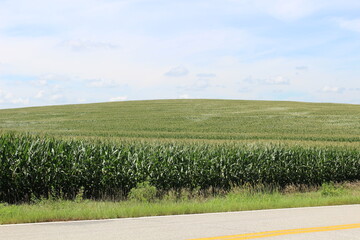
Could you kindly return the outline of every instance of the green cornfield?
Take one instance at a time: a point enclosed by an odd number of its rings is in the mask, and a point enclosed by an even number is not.
[[[39,135],[48,135],[61,138],[68,137],[81,140],[91,138],[112,141],[127,139],[137,140],[148,139],[158,140],[207,141],[275,142],[326,145],[352,145],[360,147],[360,105],[291,102],[228,100],[176,100],[132,101],[73,105],[38,107],[15,109],[0,109],[0,131],[7,132],[29,133]]]
[[[207,189],[211,188],[227,190],[234,186],[240,186],[244,184],[255,184],[274,185],[282,187],[291,184],[297,184],[316,185],[331,181],[336,182],[360,180],[360,152],[359,148],[291,145],[267,144],[259,145],[220,143],[219,144],[170,142],[166,143],[131,141],[120,143],[110,143],[92,142],[77,140],[63,140],[48,137],[6,133],[0,136],[0,202],[16,203],[30,201],[32,197],[43,198],[54,197],[58,198],[73,199],[81,190],[87,199],[125,198],[131,189],[141,182],[148,181],[160,190],[183,189]]]

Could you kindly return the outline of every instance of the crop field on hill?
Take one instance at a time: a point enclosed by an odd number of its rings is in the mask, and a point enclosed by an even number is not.
[[[0,110],[0,201],[12,203],[29,201],[33,198],[50,197],[72,199],[82,191],[85,198],[96,199],[110,198],[115,199],[126,198],[131,189],[146,181],[161,191],[188,189],[212,189],[224,191],[247,184],[283,187],[294,185],[318,186],[325,182],[360,181],[360,109],[358,105],[252,101],[206,100],[160,100],[158,101],[138,101],[16,109]]]
[[[262,101],[218,100],[158,100],[156,101],[136,101],[90,104],[27,108],[19,109],[0,110],[0,129],[21,132],[28,132],[53,136],[85,138],[120,139],[129,138],[158,139],[207,140],[230,140],[251,142],[258,141],[304,142],[309,141],[319,142],[360,143],[360,105]]]

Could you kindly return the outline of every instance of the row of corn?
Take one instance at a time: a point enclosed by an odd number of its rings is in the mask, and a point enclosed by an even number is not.
[[[197,188],[204,189],[210,188],[227,190],[234,186],[239,186],[243,184],[259,184],[283,186],[290,184],[301,184],[314,185],[332,181],[336,182],[360,180],[360,149],[336,148],[269,145],[257,145],[251,146],[231,144],[181,143],[153,143],[129,142],[116,144],[87,142],[76,140],[63,140],[25,135],[3,134],[0,137],[0,202],[16,203],[29,201],[33,197],[49,197],[73,199],[81,190],[86,198],[98,199],[126,197],[131,188],[135,187],[137,183],[148,181],[160,190],[180,189],[184,188],[193,189]]]

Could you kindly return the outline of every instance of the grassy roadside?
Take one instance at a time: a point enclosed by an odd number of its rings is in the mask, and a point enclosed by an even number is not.
[[[299,192],[298,190],[285,192],[254,192],[246,190],[236,189],[223,196],[204,198],[199,197],[193,198],[186,198],[186,194],[182,199],[169,199],[155,200],[151,202],[130,200],[121,202],[80,200],[75,201],[55,200],[44,200],[31,204],[12,205],[0,204],[0,224],[6,224],[76,220],[104,219],[149,216],[204,213],[235,211],[300,207],[323,206],[353,204],[360,204],[360,183],[338,186],[324,185],[319,189],[307,192]]]

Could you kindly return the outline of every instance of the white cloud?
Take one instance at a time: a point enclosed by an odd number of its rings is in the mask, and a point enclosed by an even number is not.
[[[188,75],[189,72],[188,69],[183,66],[180,65],[180,66],[175,67],[171,69],[166,73],[165,74],[166,76],[175,77],[180,77]]]
[[[253,90],[248,87],[242,87],[238,89],[238,92],[241,93],[248,93],[252,91]]]
[[[295,66],[296,70],[303,71],[305,71],[309,69],[307,66],[296,66],[296,68]]]
[[[269,79],[254,78],[251,76],[244,78],[243,82],[250,84],[256,84],[261,85],[265,84],[270,85],[288,85],[290,84],[290,80],[287,78],[282,76],[278,76],[267,78]]]
[[[6,93],[0,89],[0,103],[9,103],[17,105],[28,105],[30,102],[29,98],[25,98],[19,97],[20,98],[14,97],[14,95],[13,94],[8,92]]]
[[[216,76],[216,74],[208,73],[200,73],[196,75],[197,77],[202,78],[215,78]]]
[[[277,76],[266,80],[265,81],[266,84],[279,85],[288,85],[290,83],[289,79],[286,78],[282,76]]]
[[[35,80],[35,84],[40,86],[44,86],[47,85],[48,81],[47,79],[40,79],[36,81]]]
[[[114,87],[119,85],[116,81],[108,80],[106,80],[102,78],[99,79],[91,80],[90,79],[89,86],[94,87]]]
[[[152,53],[153,55],[161,53],[163,55],[174,60],[172,61],[178,61],[179,57],[195,58],[198,54],[202,55],[206,53],[218,51],[219,52],[230,52],[234,53],[236,51],[251,51],[253,47],[263,43],[261,39],[245,30],[236,27],[222,28],[214,28],[210,29],[190,30],[180,33],[172,37],[161,37],[154,39],[150,39],[151,43],[154,47]],[[155,52],[159,50],[161,52]]]
[[[329,93],[340,93],[344,91],[345,89],[340,87],[326,86],[322,88],[322,92]]]
[[[298,0],[274,0],[270,1],[262,0],[254,0],[246,2],[245,4],[241,1],[235,0],[231,0],[231,2],[242,2],[241,6],[244,11],[254,11],[254,7],[258,12],[263,12],[278,19],[286,21],[292,21],[300,19],[308,16],[313,15],[321,11],[341,11],[352,10],[360,8],[360,2],[357,0]]]
[[[350,20],[342,19],[337,19],[337,22],[338,24],[341,28],[357,32],[360,32],[360,19],[354,19]]]
[[[178,97],[180,99],[190,99],[190,96],[187,94],[183,94]]]
[[[192,84],[180,86],[179,89],[181,89],[187,91],[203,91],[209,87],[211,86],[209,80],[203,79],[199,79],[195,81]]]
[[[30,100],[26,98],[14,98],[16,99],[11,99],[10,103],[11,102],[13,104],[21,104],[25,105],[29,104]]]
[[[243,82],[250,84],[258,83],[259,82],[263,80],[253,78],[252,76],[249,76],[245,78],[244,77]]]
[[[32,82],[35,86],[39,86],[43,87],[48,86],[52,83],[56,82],[60,82],[74,80],[74,78],[70,78],[69,76],[58,74],[49,73],[47,74],[42,74],[36,78],[38,79]],[[56,86],[52,86],[53,88]]]
[[[296,20],[307,16],[315,12],[320,9],[325,5],[324,1],[300,0],[276,0],[270,1],[258,0],[254,0],[253,3],[257,8],[267,13],[272,16],[281,20]]]
[[[350,91],[360,91],[360,88],[349,88],[351,89],[347,89]]]
[[[109,101],[123,101],[127,100],[128,97],[126,96],[120,96],[118,97],[114,97],[109,99]]]
[[[42,98],[44,95],[45,91],[41,90],[35,95],[35,98]]]
[[[117,48],[117,45],[111,43],[105,42],[100,42],[88,40],[67,40],[60,43],[59,46],[63,47],[68,48],[74,51],[96,50],[109,50]]]
[[[13,94],[11,92],[7,92],[0,89],[0,98],[1,98],[5,101],[12,101],[11,99],[13,98]]]
[[[61,94],[55,94],[51,96],[50,95],[50,100],[55,101],[57,101],[63,98],[63,95]]]

